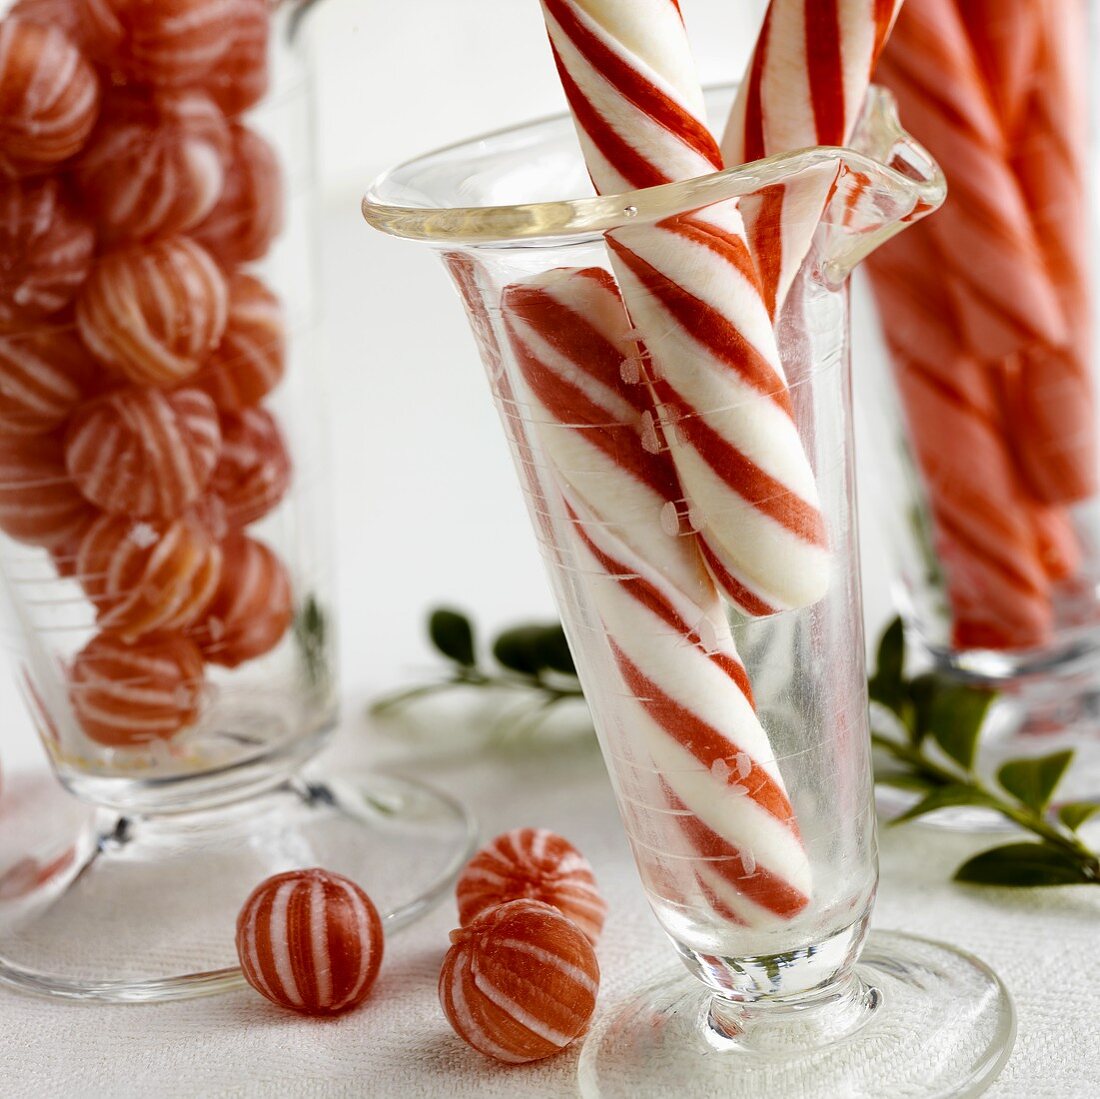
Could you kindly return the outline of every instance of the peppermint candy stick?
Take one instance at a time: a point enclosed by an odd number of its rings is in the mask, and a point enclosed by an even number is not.
[[[847,146],[866,98],[872,72],[904,0],[771,0],[746,76],[740,86],[720,147],[725,164],[731,166],[813,146]],[[782,307],[791,286],[808,253],[822,213],[830,198],[836,170],[819,169],[790,184],[776,185],[742,203],[752,250],[758,265],[763,293],[774,318]]]
[[[743,613],[757,617],[817,602],[828,586],[828,553],[815,480],[800,439],[771,323],[735,202],[724,202],[697,213],[614,231],[607,241],[629,313],[649,351],[651,398],[659,415],[704,560],[720,590]],[[676,0],[648,0],[627,4],[610,0],[541,0],[554,55],[593,181],[600,192],[614,192],[707,175],[721,168],[719,151],[703,120],[702,100]]]
[[[567,546],[595,604],[620,680],[596,689],[611,692],[600,704],[628,826],[646,881],[660,880],[659,899],[754,926],[793,917],[809,902],[810,870],[772,747],[756,715],[747,674],[737,654],[718,594],[704,569],[694,539],[661,525],[668,499],[678,493],[675,470],[664,450],[643,444],[648,397],[636,379],[638,350],[612,277],[601,269],[554,271],[506,289],[502,303],[503,323],[530,397],[527,419],[539,437],[549,474],[563,494],[571,525]]]

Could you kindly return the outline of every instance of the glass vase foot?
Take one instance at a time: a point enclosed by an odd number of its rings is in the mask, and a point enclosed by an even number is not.
[[[0,870],[0,982],[28,991],[69,999],[151,1003],[226,991],[243,985],[234,947],[236,914],[253,888],[269,875],[298,867],[320,866],[352,877],[374,899],[389,934],[413,922],[443,899],[476,844],[476,827],[470,814],[452,798],[411,780],[374,772],[340,776],[298,777],[261,796],[218,809],[159,816],[124,816],[99,812],[80,834]]]
[[[582,1049],[578,1080],[583,1099],[616,1099],[641,1095],[689,1095],[696,1099],[749,1097],[775,1099],[881,1099],[884,1095],[922,1099],[979,1095],[993,1081],[1006,1061],[1015,1040],[1016,1016],[1009,994],[995,974],[980,960],[946,945],[898,933],[872,932],[847,989],[821,1000],[747,1006],[720,1000],[686,972],[672,972],[599,1016]]]

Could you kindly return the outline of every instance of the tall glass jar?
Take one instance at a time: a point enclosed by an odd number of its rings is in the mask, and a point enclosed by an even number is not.
[[[270,872],[317,861],[352,874],[398,923],[420,911],[450,873],[468,844],[468,824],[457,807],[417,788],[377,778],[341,785],[297,776],[328,738],[335,722],[334,630],[326,500],[323,378],[318,368],[312,65],[303,41],[304,5],[253,0],[185,0],[149,0],[18,0],[0,24],[0,555],[6,618],[19,684],[58,777],[71,792],[103,810],[93,829],[0,870],[0,980],[63,995],[145,999],[189,994],[233,983],[233,915],[253,885]],[[61,945],[75,934],[85,948],[76,966]],[[369,831],[375,818],[391,821],[385,842]]]
[[[995,688],[1006,696],[988,737],[988,760],[1076,747],[1079,757],[1060,793],[1077,798],[1100,794],[1100,427],[1096,401],[1098,285],[1094,276],[1097,245],[1096,125],[1100,103],[1094,63],[1100,6],[1087,0],[963,0],[913,0],[905,6],[881,63],[880,79],[895,92],[906,125],[942,164],[950,191],[942,213],[885,248],[869,265],[885,348],[857,385],[877,458],[873,466],[876,511],[889,533],[899,607],[915,644],[938,670]]]

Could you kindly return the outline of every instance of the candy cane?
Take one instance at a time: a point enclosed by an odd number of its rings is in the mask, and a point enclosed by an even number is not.
[[[621,681],[596,688],[616,692],[605,708],[609,746],[638,859],[656,875],[655,863],[676,882],[674,893],[711,912],[717,900],[741,922],[754,925],[792,917],[808,904],[810,870],[771,745],[755,714],[751,690],[716,592],[703,567],[694,540],[678,530],[667,504],[679,492],[668,455],[654,441],[638,364],[639,351],[611,275],[601,269],[553,271],[507,289],[501,302],[506,333],[528,393],[528,419],[564,498],[569,532],[566,543],[599,615]]]
[[[730,166],[813,146],[844,146],[849,143],[865,99],[875,65],[904,0],[771,0],[750,64],[730,114],[721,148],[725,163]],[[820,170],[787,183],[765,188],[749,203],[743,203],[750,243],[758,264],[763,291],[773,316],[780,310],[809,250],[822,212],[829,199],[836,171]]]
[[[627,307],[648,348],[652,395],[704,558],[722,593],[744,613],[757,616],[811,604],[823,595],[828,583],[828,551],[814,478],[800,439],[770,319],[736,205],[726,201],[699,212],[614,231],[607,242]],[[641,187],[713,173],[722,166],[719,151],[703,120],[702,103],[677,0],[648,0],[628,5],[607,0],[542,0],[549,38],[593,181],[601,193]]]

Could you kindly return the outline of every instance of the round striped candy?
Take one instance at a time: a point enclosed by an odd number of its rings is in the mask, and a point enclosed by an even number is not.
[[[227,268],[262,258],[282,228],[284,197],[280,165],[274,150],[265,139],[243,125],[232,124],[232,152],[224,190],[220,200],[206,220],[194,230],[193,235]]]
[[[373,902],[352,880],[335,873],[316,868],[290,871],[268,878],[253,891],[241,910],[237,922],[236,945],[243,974],[250,985],[274,1004],[305,1014],[318,1016],[339,1014],[359,1006],[370,993],[382,962],[384,943],[382,924]]]
[[[226,54],[206,83],[207,88],[225,114],[230,117],[237,116],[257,104],[267,91],[269,79],[268,62],[268,47],[270,24],[269,10],[264,0],[234,0],[235,20],[233,37]]]
[[[94,516],[94,511],[73,485],[64,465],[61,442],[52,435],[28,436],[0,436],[0,529],[17,540],[51,549],[68,545],[86,529]]]
[[[270,512],[282,499],[288,490],[292,474],[291,459],[280,431],[272,415],[265,408],[245,408],[238,414],[225,415],[222,419],[222,452],[210,485],[225,503],[230,527],[240,528],[257,521]]]
[[[99,85],[94,71],[68,36],[60,28],[15,18],[0,20],[0,174],[21,175],[47,170],[78,152],[92,131],[99,105]]]
[[[133,748],[170,738],[198,718],[203,693],[203,663],[197,647],[183,637],[170,635],[147,639],[136,645],[114,636],[100,633],[76,656],[70,670],[70,699],[79,724],[90,739],[110,748]]]
[[[98,125],[77,164],[76,177],[87,213],[94,217],[101,239],[108,243],[135,241],[182,232],[198,224],[210,213],[222,193],[229,152],[229,128],[213,99],[199,91],[127,90],[108,97]]]
[[[38,327],[23,331],[0,335],[0,432],[11,434],[41,434],[51,432],[61,425],[84,398],[92,385],[93,367],[86,350],[70,329],[65,327]]]
[[[68,35],[70,39],[79,44],[81,29],[81,15],[79,5],[72,0],[18,0],[10,9],[9,15],[22,21],[60,29]]]
[[[482,1054],[506,1063],[517,1064],[539,1060],[558,1053],[585,1031],[594,1011],[599,983],[599,967],[594,950],[584,934],[558,910],[537,900],[515,900],[491,909],[467,927],[451,932],[452,945],[445,958],[438,982],[442,1008],[457,1035]]]
[[[263,655],[275,647],[285,634],[293,618],[293,600],[291,583],[286,569],[275,553],[263,543],[241,534],[234,534],[222,543],[223,565],[219,587],[204,617],[190,634],[209,662],[232,668]]]
[[[205,367],[191,379],[191,384],[209,394],[221,411],[234,412],[257,403],[278,385],[285,371],[286,351],[286,333],[282,308],[276,296],[255,277],[238,271],[230,280],[228,322],[223,340]]]
[[[166,87],[181,87],[199,84],[215,70],[229,49],[234,27],[232,0],[76,0],[82,11],[82,41],[95,58],[123,77],[142,83]]]
[[[77,300],[77,321],[84,343],[105,366],[140,384],[159,385],[177,384],[196,372],[221,341],[226,326],[228,297],[225,277],[208,252],[189,238],[173,237],[105,255],[95,264]]]
[[[522,828],[500,835],[477,854],[466,866],[457,882],[456,895],[460,923],[465,927],[498,904],[521,898],[534,899],[551,905],[573,921],[594,946],[597,942],[606,917],[607,905],[600,894],[590,865],[575,847],[562,837],[546,829]]]
[[[129,386],[110,393],[82,407],[71,419],[65,438],[65,460],[70,475],[87,499],[107,512],[142,517],[172,518],[201,497],[216,467],[221,449],[221,434],[216,410],[208,395],[189,388],[170,392]]]
[[[68,209],[57,180],[29,181],[7,180],[0,178],[0,325],[12,327],[42,318],[60,310],[68,304],[88,274],[92,261],[95,239],[91,225]]]
[[[217,589],[222,567],[222,553],[204,528],[191,518],[158,523],[118,516],[101,516],[91,525],[80,544],[76,563],[78,579],[96,609],[99,628],[131,641],[149,634],[181,630],[193,624],[209,605]]]

